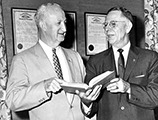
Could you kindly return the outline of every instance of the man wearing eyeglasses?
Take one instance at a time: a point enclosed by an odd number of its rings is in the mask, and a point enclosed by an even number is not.
[[[86,69],[86,73],[85,82],[88,84],[91,79],[96,76],[106,71],[115,71],[116,75],[116,78],[112,79],[109,83],[104,90],[103,86],[99,85],[92,89],[87,90],[86,93],[81,92],[77,91],[75,92],[81,97],[82,103],[82,110],[84,114],[90,118],[96,115],[98,120],[155,120],[154,115],[154,109],[158,104],[158,54],[155,52],[137,47],[131,44],[129,37],[129,34],[133,25],[132,15],[127,9],[120,7],[115,7],[110,9],[107,13],[106,19],[104,24],[104,28],[107,39],[111,46],[110,48],[102,52],[90,57],[87,63]]]

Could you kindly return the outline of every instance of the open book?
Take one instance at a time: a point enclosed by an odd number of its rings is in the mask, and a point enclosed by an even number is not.
[[[85,92],[88,88],[92,88],[96,86],[97,85],[103,84],[102,85],[104,86],[101,88],[105,88],[112,79],[115,78],[115,72],[113,71],[107,71],[97,76],[90,80],[89,85],[88,85],[84,83],[79,83],[67,82],[63,82],[61,85],[63,89],[67,92],[71,93],[75,93],[76,90],[79,90],[81,92]]]

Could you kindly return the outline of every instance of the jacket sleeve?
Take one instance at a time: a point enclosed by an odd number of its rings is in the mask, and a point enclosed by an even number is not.
[[[151,109],[153,109],[158,106],[158,54],[154,52],[151,52],[150,55],[150,59],[149,57],[148,62],[141,63],[141,65],[146,66],[146,74],[142,78],[138,76],[136,76],[130,79],[131,83],[130,82],[131,90],[131,95],[130,99],[128,99],[129,102],[136,105],[146,108]],[[141,68],[140,71],[143,71],[144,69],[145,68]],[[140,80],[140,83],[134,83],[137,82],[139,82]],[[134,82],[132,82],[132,81],[136,81]]]
[[[98,73],[96,73],[95,64],[94,66],[93,62],[94,64],[93,57],[90,57],[87,63],[86,68],[86,74],[84,82],[87,84],[88,84],[93,77],[97,76]],[[86,117],[91,118],[97,113],[98,109],[98,101],[93,101],[95,102],[92,102],[91,106],[88,107],[90,107],[88,112],[85,110],[83,105],[81,103],[82,108],[81,106],[81,109],[83,113]]]
[[[6,101],[10,109],[14,111],[18,111],[30,109],[39,105],[43,102],[50,98],[46,94],[44,86],[44,82],[43,81],[32,85],[30,85],[29,80],[29,75],[27,70],[26,65],[22,57],[20,56],[15,56],[12,61],[12,64],[10,70],[9,77],[7,85],[7,90]],[[39,94],[37,96],[37,93],[41,93]]]

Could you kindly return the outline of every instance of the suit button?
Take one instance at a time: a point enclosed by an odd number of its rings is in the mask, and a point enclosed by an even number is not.
[[[126,108],[123,106],[121,106],[121,110],[124,110]]]

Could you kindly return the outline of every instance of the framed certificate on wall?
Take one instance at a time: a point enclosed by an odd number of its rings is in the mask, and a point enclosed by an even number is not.
[[[14,50],[14,54],[21,52],[26,49],[30,48],[31,46],[35,45],[38,39],[37,32],[37,28],[34,20],[34,16],[36,12],[36,9],[31,9],[17,8],[13,8],[11,9],[12,17],[12,22],[13,34]]]
[[[85,19],[85,30],[86,28],[85,32],[86,46],[86,55],[93,55],[102,51],[108,48],[108,42],[107,42],[103,27],[103,22],[104,24],[106,15],[105,14],[91,13],[86,13],[88,12],[84,13]]]

